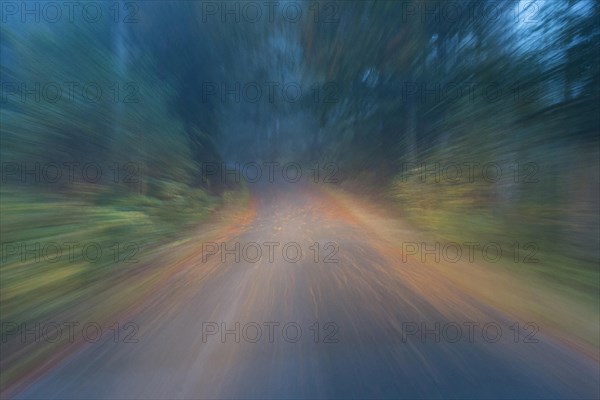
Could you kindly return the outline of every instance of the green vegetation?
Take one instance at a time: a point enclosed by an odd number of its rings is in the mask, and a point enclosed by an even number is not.
[[[600,221],[599,173],[600,99],[599,9],[597,2],[549,2],[524,10],[519,2],[493,3],[497,13],[492,17],[484,12],[485,2],[456,1],[453,6],[463,11],[450,19],[437,2],[422,2],[413,16],[392,2],[343,2],[339,9],[340,23],[313,25],[309,20],[302,28],[302,43],[314,75],[338,84],[338,102],[313,106],[320,123],[314,139],[322,160],[337,160],[349,187],[385,195],[416,227],[445,240],[496,242],[505,250],[517,241],[521,244],[520,259],[531,253],[521,246],[531,242],[536,243],[538,263],[506,263],[520,278],[539,280],[557,290],[568,291],[595,305],[600,287],[599,263]],[[467,164],[478,165],[470,174]],[[495,178],[496,168],[502,171],[502,177]],[[434,10],[425,16],[423,9]]]
[[[3,242],[1,291],[2,289],[2,316],[8,320],[22,322],[23,317],[32,320],[63,310],[70,303],[77,302],[86,297],[89,284],[96,284],[106,278],[111,278],[135,268],[148,261],[146,254],[152,248],[182,238],[209,215],[222,201],[217,197],[207,195],[202,189],[191,189],[170,200],[141,195],[117,196],[108,197],[106,188],[100,188],[95,197],[39,193],[3,190],[0,210],[3,216],[1,231]]]
[[[0,210],[2,217],[1,313],[5,321],[33,321],[57,314],[110,287],[122,274],[134,271],[152,258],[157,248],[183,239],[188,232],[223,204],[242,207],[249,201],[247,188],[223,185],[218,174],[202,176],[203,163],[270,162],[287,160],[302,163],[304,171],[333,162],[339,177],[357,189],[393,200],[393,206],[419,228],[442,240],[495,242],[508,249],[517,241],[521,246],[520,259],[530,254],[525,244],[535,242],[537,263],[502,263],[503,267],[593,305],[599,293],[600,196],[598,191],[600,143],[600,6],[594,1],[548,1],[527,11],[519,1],[490,2],[454,1],[463,12],[451,19],[437,0],[414,2],[420,11],[413,15],[398,1],[343,1],[330,3],[302,1],[304,16],[293,24],[284,18],[223,22],[220,15],[202,15],[203,2],[143,2],[136,23],[116,23],[107,17],[94,24],[81,20],[21,24],[16,17],[0,27],[2,90],[0,126],[2,168]],[[103,250],[96,261],[94,246],[85,258],[80,250],[90,242]],[[72,259],[66,243],[81,243]],[[472,178],[465,163],[478,163]],[[483,11],[491,2],[499,17]],[[56,250],[58,243],[63,256],[54,263]],[[294,94],[281,88],[300,88],[297,99]],[[46,257],[41,263],[28,250]],[[135,294],[123,291],[122,298]]]
[[[570,197],[544,196],[544,190],[552,191],[542,182],[525,184],[518,190],[520,196],[527,197],[509,205],[503,203],[504,199],[498,200],[498,190],[506,197],[510,186],[515,185],[512,175],[493,183],[484,181],[456,183],[445,181],[435,182],[433,176],[427,174],[425,183],[421,181],[420,169],[396,179],[390,187],[388,195],[402,211],[402,215],[416,227],[442,242],[498,244],[505,252],[498,264],[485,263],[492,267],[507,268],[522,278],[539,280],[549,286],[570,293],[572,298],[579,298],[590,304],[596,304],[600,277],[597,261],[597,247],[591,239],[596,234],[589,221],[595,215],[593,199],[585,198],[586,193],[571,192]],[[576,170],[572,168],[564,170],[565,175],[576,177],[584,173],[593,174],[589,169]],[[575,215],[569,215],[569,208],[573,203],[585,206]],[[578,195],[584,198],[573,199]]]
[[[144,268],[158,248],[181,239],[219,207],[232,204],[232,197],[241,208],[248,199],[246,190],[238,187],[220,188],[201,179],[201,161],[219,160],[212,146],[217,129],[208,125],[198,126],[177,108],[181,93],[177,91],[179,75],[161,70],[160,60],[149,44],[150,33],[140,26],[133,33],[128,25],[116,24],[106,18],[92,25],[83,21],[33,24],[26,29],[14,29],[8,24],[1,24],[3,98],[0,111],[1,131],[2,188],[0,192],[2,255],[0,287],[2,319],[13,323],[32,322],[73,310],[78,304],[110,288],[119,277]],[[234,196],[224,189],[236,191]]]

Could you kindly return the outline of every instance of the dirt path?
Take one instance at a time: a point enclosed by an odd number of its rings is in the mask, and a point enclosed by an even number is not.
[[[253,190],[255,211],[228,234],[197,242],[192,253],[175,267],[164,260],[166,272],[152,288],[152,294],[118,321],[136,323],[135,344],[109,335],[95,343],[87,343],[62,362],[48,366],[48,371],[19,394],[20,398],[257,398],[371,398],[460,397],[485,398],[598,398],[598,361],[542,330],[534,334],[521,315],[508,312],[450,276],[414,257],[407,258],[396,245],[410,230],[341,194],[333,195],[315,186],[290,184]],[[521,325],[517,335],[515,321]]]

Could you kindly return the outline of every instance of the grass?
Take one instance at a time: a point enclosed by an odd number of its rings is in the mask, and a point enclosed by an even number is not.
[[[147,252],[161,244],[182,238],[216,209],[226,203],[247,201],[247,193],[243,190],[221,197],[210,196],[200,189],[190,188],[184,193],[164,199],[138,194],[119,195],[111,192],[110,188],[101,188],[95,195],[83,194],[76,191],[67,193],[37,192],[22,188],[3,187],[0,201],[2,247],[0,276],[1,302],[0,309],[3,321],[21,323],[53,315],[86,298],[93,286],[108,276],[126,272],[144,260]]]
[[[55,354],[59,353],[68,346],[66,334],[57,341],[34,341],[30,336],[24,343],[19,333],[9,332],[10,328],[26,326],[30,330],[39,322],[42,326],[50,321],[60,325],[69,321],[76,321],[81,324],[76,328],[75,337],[81,337],[80,331],[85,322],[97,322],[106,330],[118,315],[148,296],[152,297],[156,286],[173,270],[171,263],[186,258],[196,247],[197,235],[211,235],[217,225],[201,225],[220,208],[226,216],[229,211],[244,210],[249,201],[249,193],[245,186],[217,197],[209,195],[203,190],[180,186],[162,196],[127,193],[108,187],[89,188],[78,186],[66,192],[33,191],[26,188],[2,187],[0,203],[2,246],[0,274],[0,312],[2,323],[2,354],[3,372],[0,381],[0,391],[6,390]],[[79,242],[79,250],[91,243],[102,249],[102,254],[87,256],[76,250],[70,254],[65,243]],[[23,254],[15,244],[32,249],[39,243],[41,254]],[[49,251],[44,258],[43,248],[52,248],[52,243],[62,246],[63,254],[59,258],[56,251]],[[227,220],[217,226],[232,222]]]
[[[571,232],[583,232],[590,227],[597,215],[590,211],[584,227],[567,223],[566,213],[558,200],[548,199],[537,201],[521,201],[508,205],[495,201],[495,188],[489,185],[447,184],[442,183],[402,182],[398,180],[392,184],[388,194],[398,205],[406,219],[416,227],[442,243],[453,242],[461,244],[466,242],[497,243],[502,249],[503,255],[494,267],[507,269],[524,279],[532,279],[553,288],[567,293],[574,298],[578,298],[588,304],[597,306],[597,298],[600,287],[600,273],[598,266],[597,233],[592,232],[586,241],[576,242],[570,239]],[[526,193],[531,199],[539,194]],[[517,253],[515,243],[519,244]]]

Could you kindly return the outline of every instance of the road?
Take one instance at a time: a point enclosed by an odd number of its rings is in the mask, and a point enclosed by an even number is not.
[[[139,329],[124,330],[117,341],[111,334],[96,342],[85,344],[55,365],[49,365],[41,376],[18,394],[17,398],[38,399],[77,399],[318,398],[599,398],[598,361],[543,332],[529,334],[522,320],[518,337],[511,317],[416,260],[404,260],[393,238],[364,225],[356,215],[367,215],[369,211],[351,210],[315,185],[289,184],[253,189],[253,217],[237,226],[237,233],[220,241],[196,244],[196,256],[166,280],[136,312],[126,315]],[[224,256],[218,249],[222,241],[226,247]],[[262,260],[255,261],[258,249],[262,251]]]

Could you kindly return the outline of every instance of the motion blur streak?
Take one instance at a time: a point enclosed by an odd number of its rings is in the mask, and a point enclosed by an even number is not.
[[[5,1],[0,4],[0,130],[1,146],[0,389],[3,399],[460,398],[600,398],[600,192],[600,4],[594,0],[444,1],[127,1]]]

